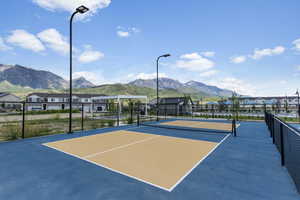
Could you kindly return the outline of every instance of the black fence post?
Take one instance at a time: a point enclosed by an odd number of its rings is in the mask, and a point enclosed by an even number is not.
[[[119,106],[120,106],[118,102],[117,107],[117,126],[120,126],[120,110]]]
[[[191,112],[192,118],[193,120],[193,112],[194,108],[192,104],[191,109],[192,107]]]
[[[22,104],[22,139],[26,138],[25,137],[25,108],[26,104],[24,101]]]
[[[272,135],[271,122],[271,115],[269,112],[267,116],[268,124],[268,128],[270,132],[270,136],[272,139]]]
[[[82,104],[81,111],[81,130],[84,131],[84,104]]]
[[[275,119],[273,115],[272,122],[272,141],[274,145],[275,143]]]
[[[130,122],[132,125],[133,121],[133,104],[134,103],[130,102]]]
[[[140,126],[140,112],[138,110],[137,115],[137,126]]]
[[[167,110],[166,105],[164,105],[164,109],[165,121],[167,118]]]
[[[283,129],[283,125],[281,122],[280,127],[280,133],[281,143],[280,145],[281,149],[280,153],[281,151],[281,165],[284,166],[285,164],[285,159],[284,144]]]
[[[237,136],[236,125],[236,121],[234,118],[232,122],[232,129],[234,138],[235,137]]]

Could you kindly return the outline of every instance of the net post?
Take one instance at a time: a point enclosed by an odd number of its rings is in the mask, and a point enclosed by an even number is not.
[[[120,124],[120,107],[118,106],[120,106],[118,102],[117,107],[117,124],[118,128]]]
[[[233,119],[232,124],[232,128],[233,136],[236,137],[237,136],[236,131],[236,121],[237,120]]]
[[[140,111],[138,109],[137,118],[137,126],[140,126]]]
[[[81,109],[81,131],[84,131],[84,105],[82,102]]]
[[[167,119],[167,112],[166,103],[164,106],[164,110],[165,120]]]
[[[194,111],[193,113],[194,108],[192,104],[191,109],[191,114],[192,116],[191,116],[193,120],[193,116]]]
[[[133,122],[133,102],[130,102],[130,121],[132,125]]]
[[[26,107],[25,109],[25,103],[26,105],[25,100],[22,104],[22,139],[26,138],[25,137],[25,111]]]
[[[270,132],[270,136],[272,139],[272,127],[271,114],[269,114],[268,119],[268,127]]]
[[[281,156],[281,166],[285,166],[285,157],[284,148],[284,144],[283,129],[283,125],[281,122],[280,127],[280,134],[281,142],[280,147],[281,145],[281,152],[280,150]]]
[[[274,145],[275,143],[275,119],[273,115],[272,117],[272,141]]]

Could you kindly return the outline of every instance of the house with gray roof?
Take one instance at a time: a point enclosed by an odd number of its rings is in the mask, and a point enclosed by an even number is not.
[[[191,113],[192,111],[193,102],[191,98],[189,97],[168,97],[164,98],[159,98],[159,114],[162,115],[182,115]],[[152,109],[156,109],[156,105],[157,99],[152,99],[154,100],[150,101],[150,106]]]
[[[21,102],[21,98],[17,97],[17,96],[10,93],[4,92],[0,92],[0,111],[4,111],[2,112],[12,109],[20,109],[22,105],[17,102]]]

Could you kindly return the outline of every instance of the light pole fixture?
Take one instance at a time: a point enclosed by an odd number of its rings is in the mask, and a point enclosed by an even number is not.
[[[86,7],[82,5],[83,6],[78,7],[75,12],[71,15],[70,22],[70,37],[69,35],[70,43],[70,75],[69,79],[70,77],[69,84],[70,82],[69,95],[69,133],[72,133],[72,55],[72,25],[74,16],[78,13],[83,14],[90,10]]]
[[[159,113],[159,72],[158,74],[159,62],[160,58],[166,57],[170,57],[172,55],[168,54],[164,54],[164,55],[159,56],[156,61],[157,67],[157,76],[156,85],[157,99],[157,103],[156,105],[157,111],[156,115],[157,113],[157,121],[159,121],[159,117],[158,119]]]

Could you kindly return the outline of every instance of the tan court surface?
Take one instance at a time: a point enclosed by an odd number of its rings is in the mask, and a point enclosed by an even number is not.
[[[232,131],[232,124],[228,123],[210,122],[193,121],[179,120],[175,120],[177,121],[163,122],[160,124],[164,125],[177,126],[181,126],[195,128],[199,128],[210,129],[226,131]]]
[[[131,177],[155,186],[168,190],[170,190],[203,159],[219,144],[219,143],[196,140],[178,138],[127,131],[115,131],[110,133],[88,136],[84,137],[53,142],[44,144],[44,145],[77,157],[114,171]]]

